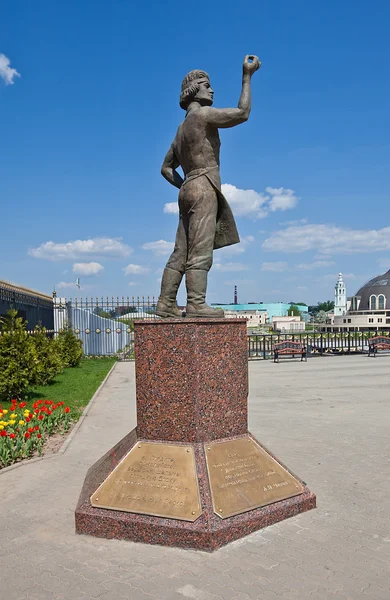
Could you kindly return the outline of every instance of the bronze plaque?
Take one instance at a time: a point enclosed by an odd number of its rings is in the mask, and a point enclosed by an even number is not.
[[[202,513],[193,447],[189,446],[171,444],[146,442],[139,441],[117,466],[91,497],[91,504],[95,507],[189,521],[195,521]]]
[[[204,445],[214,511],[220,518],[226,518],[301,494],[304,486],[252,439],[247,438],[211,443]]]

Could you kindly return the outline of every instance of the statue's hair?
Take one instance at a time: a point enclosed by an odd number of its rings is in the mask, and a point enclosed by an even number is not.
[[[187,74],[182,83],[180,98],[180,107],[185,110],[186,110],[196,95],[199,90],[198,80],[205,79],[209,80],[209,75],[205,71],[199,70],[193,70]]]

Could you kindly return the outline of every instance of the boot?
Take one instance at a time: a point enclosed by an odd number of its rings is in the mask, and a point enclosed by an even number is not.
[[[208,272],[204,270],[188,270],[186,274],[187,302],[186,315],[188,317],[219,318],[224,318],[224,311],[221,309],[215,309],[207,305],[205,302],[207,283],[207,278]]]
[[[156,314],[161,317],[168,318],[182,318],[182,311],[177,307],[176,298],[177,294],[182,278],[182,273],[165,267],[162,279],[161,287],[161,291],[156,308]]]

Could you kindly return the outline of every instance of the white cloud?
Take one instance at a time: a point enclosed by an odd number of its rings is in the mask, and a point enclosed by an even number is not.
[[[292,226],[275,232],[263,242],[262,249],[269,251],[290,253],[314,250],[327,257],[333,254],[348,254],[374,252],[390,250],[390,227],[374,230],[354,230],[327,224],[308,224],[301,226]]]
[[[96,275],[105,269],[100,263],[94,262],[90,262],[88,263],[73,263],[73,272],[79,275],[88,276]]]
[[[179,209],[178,202],[173,202],[169,203],[166,203],[164,206],[163,212],[169,214],[179,214]]]
[[[274,188],[269,186],[265,188],[265,193],[260,193],[252,189],[241,189],[228,183],[222,184],[222,191],[229,203],[235,216],[240,217],[248,217],[256,219],[265,218],[270,212],[283,211],[296,207],[298,199],[294,191],[288,188]],[[179,214],[178,202],[171,202],[164,205],[164,213],[171,214]]]
[[[266,192],[270,195],[269,208],[272,212],[279,210],[284,211],[295,207],[297,203],[298,199],[293,190],[286,188],[281,187],[279,188],[266,187]]]
[[[301,263],[296,265],[296,269],[299,270],[313,270],[318,268],[322,268],[334,265],[336,263],[333,261],[328,261],[318,260],[311,263]]]
[[[123,257],[128,256],[134,251],[129,246],[121,242],[121,238],[91,238],[86,240],[76,240],[65,243],[54,243],[52,240],[42,244],[38,247],[29,250],[29,254],[35,258],[45,259],[54,261],[61,260],[70,260],[90,257],[94,256],[105,257]]]
[[[128,285],[132,287],[134,286],[138,286],[140,284],[137,282],[132,281],[128,282]]]
[[[168,255],[172,252],[174,247],[174,243],[163,240],[157,240],[159,241],[144,243],[142,246],[143,249],[153,251],[156,256]]]
[[[222,185],[222,191],[229,203],[235,216],[247,216],[255,218],[264,218],[268,212],[262,208],[266,201],[267,200],[265,196],[251,189],[247,190],[240,189],[233,185],[228,183]]]
[[[261,271],[280,272],[282,272],[286,270],[288,266],[288,264],[289,263],[280,261],[281,262],[266,262],[262,263],[261,267]]]
[[[10,59],[6,56],[0,52],[0,76],[4,81],[6,85],[10,85],[14,83],[14,78],[20,76],[16,69],[10,67]]]
[[[221,272],[234,271],[239,271],[248,270],[248,266],[242,263],[229,262],[227,263],[223,263],[225,264],[219,263],[215,264],[215,269],[221,271]]]
[[[140,265],[132,264],[128,264],[123,270],[126,276],[127,275],[141,275],[149,273],[149,269]]]
[[[254,190],[246,190],[240,189],[231,184],[222,184],[222,192],[226,197],[232,209],[235,216],[245,216],[257,219],[266,217],[271,212],[279,210],[283,211],[295,207],[297,203],[298,199],[293,190],[281,187],[279,188],[266,187],[266,193],[259,193]]]

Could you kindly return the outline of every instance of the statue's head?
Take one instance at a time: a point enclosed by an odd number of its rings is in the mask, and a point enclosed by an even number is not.
[[[180,107],[186,111],[191,102],[197,101],[204,106],[211,106],[213,102],[213,95],[214,93],[210,85],[209,75],[205,71],[199,70],[193,70],[187,74],[182,83],[180,99]]]

